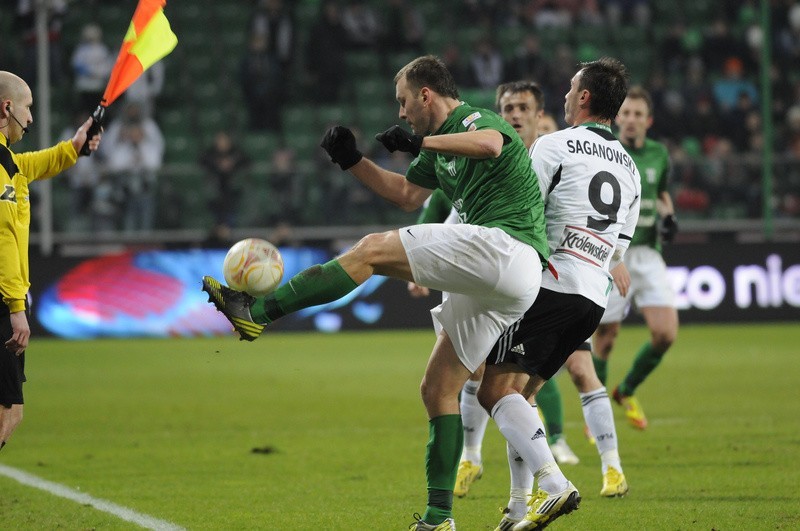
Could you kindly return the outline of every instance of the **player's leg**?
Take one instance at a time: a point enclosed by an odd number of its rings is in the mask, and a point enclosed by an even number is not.
[[[560,465],[567,464],[575,465],[579,463],[579,459],[566,442],[566,438],[563,431],[564,418],[562,400],[559,388],[554,376],[545,382],[534,398],[546,426],[548,443],[556,460]]]
[[[678,318],[676,309],[668,306],[660,307],[645,307],[641,309],[651,333],[651,340],[643,345],[638,351],[632,364],[624,379],[613,391],[612,395],[615,401],[623,407],[630,424],[636,428],[642,430],[646,428],[648,424],[647,418],[639,401],[634,395],[637,388],[656,368],[660,363],[664,355],[676,338],[678,325]]]
[[[456,496],[462,497],[467,494],[472,483],[481,477],[483,472],[482,459],[482,444],[489,418],[489,413],[478,402],[477,393],[484,371],[484,364],[471,375],[462,389],[460,397],[460,408],[464,432],[464,448],[458,470],[454,492]]]
[[[14,431],[21,422],[23,417],[23,404],[14,404],[4,405],[0,404],[0,450],[7,442]]]
[[[660,363],[664,355],[674,342],[677,336],[678,326],[678,316],[675,307],[661,306],[663,307],[642,307],[641,310],[651,334],[651,340],[643,345],[637,353],[632,366],[626,376],[618,387],[619,392],[624,396],[633,396],[638,386],[655,370]]]
[[[527,512],[514,529],[534,529],[559,516],[577,508],[580,498],[578,492],[560,470],[547,443],[544,426],[537,412],[524,397],[532,395],[540,389],[545,380],[537,375],[532,376],[524,389],[519,389],[519,373],[522,369],[514,363],[501,363],[488,365],[478,395],[482,405],[491,411],[492,417],[506,439],[523,460],[538,483],[539,488],[530,501]],[[513,497],[509,503],[509,509],[519,506]],[[509,513],[504,518],[516,519],[518,515]]]
[[[674,295],[663,258],[655,249],[642,248],[637,251],[630,269],[632,280],[637,286],[635,297],[636,305],[641,311],[651,333],[651,340],[642,346],[636,355],[632,365],[621,384],[614,389],[612,397],[626,409],[626,415],[633,426],[639,429],[646,429],[647,419],[638,401],[634,396],[636,389],[655,369],[676,338],[678,327],[678,316],[674,304]]]
[[[383,274],[406,280],[412,280],[410,265],[397,230],[378,234],[370,234],[360,240],[355,246],[339,257],[326,263],[313,266],[297,274],[274,292],[264,297],[254,298],[245,293],[227,288],[211,277],[203,277],[203,290],[209,294],[210,300],[231,322],[242,338],[252,341],[263,331],[264,326],[284,316],[302,309],[336,300],[349,293],[375,273]]]
[[[379,274],[410,281],[412,280],[409,262],[397,230],[367,235],[354,246],[339,257],[324,264],[311,267],[299,273],[272,294],[258,299],[252,306],[252,313],[255,321],[266,324],[286,315],[308,307],[336,300],[347,294],[375,274]]]
[[[632,286],[627,295],[623,297],[616,286],[613,286],[599,325],[593,334],[591,344],[596,375],[603,385],[607,385],[607,373],[608,361],[613,350],[622,320],[626,317],[630,306],[630,299],[634,296],[635,286]]]
[[[457,468],[463,445],[463,429],[459,412],[459,403],[458,394],[470,374],[470,370],[466,368],[456,353],[454,346],[447,333],[443,331],[439,335],[428,363],[421,386],[421,394],[429,419],[429,439],[426,456],[426,474],[428,493],[428,502],[426,510],[416,528],[425,530],[427,526],[437,526],[452,517],[453,490]]]
[[[597,449],[601,459],[601,470],[603,477],[602,497],[622,496],[627,493],[628,487],[623,471],[618,451],[618,441],[611,404],[607,391],[596,375],[590,350],[587,343],[578,349],[567,359],[566,366],[580,396],[584,418],[586,423],[596,440]]]
[[[24,370],[25,352],[18,355],[7,350],[3,346],[12,336],[13,332],[6,304],[0,304],[0,356],[0,448],[4,446],[22,420],[23,414],[23,393],[22,386],[25,379]]]

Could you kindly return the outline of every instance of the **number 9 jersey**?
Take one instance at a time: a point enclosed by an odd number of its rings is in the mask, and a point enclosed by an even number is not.
[[[550,263],[555,272],[543,275],[542,287],[558,292],[582,295],[605,308],[612,283],[609,266],[615,256],[615,264],[619,261],[630,243],[638,219],[641,190],[640,176],[633,160],[606,125],[591,122],[542,136],[530,148],[532,167],[537,176],[544,201],[548,243],[551,252]]]

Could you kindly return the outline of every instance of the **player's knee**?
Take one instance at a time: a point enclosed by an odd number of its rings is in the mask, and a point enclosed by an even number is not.
[[[664,353],[671,347],[675,340],[677,335],[677,331],[670,329],[659,329],[652,332],[651,342],[655,350]]]
[[[496,386],[487,386],[482,383],[481,387],[479,388],[476,396],[481,406],[490,414],[492,410],[499,400],[511,391],[504,386],[500,387]]]
[[[607,359],[613,349],[618,332],[618,327],[611,325],[600,325],[597,330],[594,336],[592,345],[593,347],[594,354],[603,359]]]
[[[365,264],[372,264],[375,256],[380,245],[380,235],[376,234],[368,234],[360,239],[348,252],[348,253],[359,261]]]

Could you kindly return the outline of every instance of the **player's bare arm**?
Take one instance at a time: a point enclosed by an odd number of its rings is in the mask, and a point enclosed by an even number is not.
[[[660,192],[656,202],[656,206],[659,216],[663,218],[669,215],[674,215],[674,206],[670,195],[668,191]]]
[[[422,149],[451,155],[482,159],[499,157],[506,139],[499,131],[492,129],[483,129],[481,130],[441,135],[425,136],[422,142]]]
[[[408,181],[403,175],[383,169],[369,159],[363,158],[348,170],[366,186],[385,199],[406,211],[412,211],[418,209],[431,194],[432,190],[419,186]]]

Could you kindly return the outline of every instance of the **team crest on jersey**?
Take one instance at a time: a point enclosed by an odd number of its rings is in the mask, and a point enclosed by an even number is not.
[[[657,180],[657,173],[656,169],[652,168],[646,168],[646,176],[648,183],[653,184],[655,184]]]
[[[16,191],[14,186],[6,184],[3,192],[0,196],[0,201],[7,201],[17,203],[16,195]]]
[[[613,249],[612,244],[587,229],[579,227],[566,225],[564,229],[563,237],[555,253],[563,253],[571,255],[598,267],[604,267]]]
[[[462,121],[462,125],[466,128],[471,131],[476,129],[476,126],[472,123],[476,120],[481,117],[481,112],[474,112],[468,116]]]

